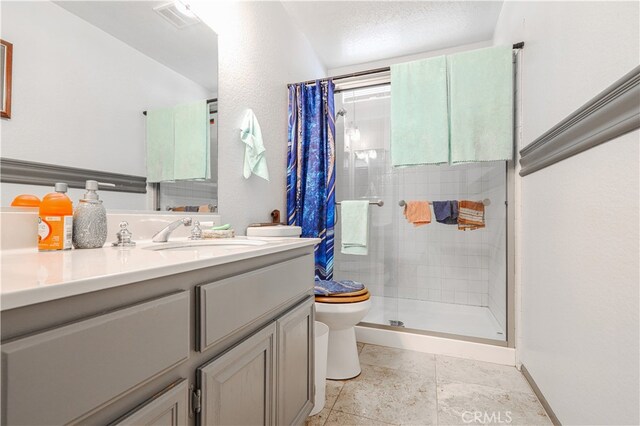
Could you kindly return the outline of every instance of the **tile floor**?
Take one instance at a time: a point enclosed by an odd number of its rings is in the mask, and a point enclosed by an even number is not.
[[[481,424],[544,425],[552,424],[535,395],[519,371],[512,367],[489,363],[358,343],[363,374],[356,378],[346,381],[327,380],[325,407],[321,412],[307,419],[306,426],[351,425],[450,425]]]

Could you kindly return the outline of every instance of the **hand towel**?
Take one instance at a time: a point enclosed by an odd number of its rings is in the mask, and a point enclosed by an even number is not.
[[[262,135],[259,123],[253,111],[250,109],[245,113],[240,130],[240,136],[241,140],[245,145],[244,163],[243,174],[244,178],[248,179],[252,173],[257,176],[269,181],[269,176]]]
[[[342,215],[341,222],[342,241],[341,248],[341,252],[345,254],[358,255],[368,255],[368,228],[369,204],[368,200],[346,200],[341,202],[341,211]]]
[[[391,66],[391,83],[392,87],[391,100],[391,157],[393,167],[423,164],[434,164],[447,163],[449,159],[449,144],[447,108],[446,60],[443,56],[428,59],[398,64]]]
[[[431,214],[429,205],[429,201],[408,201],[405,206],[404,213],[406,219],[416,227],[426,225],[431,222]]]
[[[165,109],[149,110],[146,117],[146,158],[147,182],[154,183],[164,181],[169,181],[174,179],[174,131],[173,108],[163,108]]]
[[[458,224],[458,202],[455,200],[451,200],[449,201],[436,201],[432,202],[434,212],[435,216],[437,222],[445,224]]]
[[[458,225],[458,230],[473,230],[483,228],[485,227],[484,216],[484,204],[481,202],[477,202],[465,200],[458,201],[459,208]]]
[[[174,109],[174,130],[175,134],[174,155],[174,180],[210,179],[210,165],[209,112],[206,100],[201,100],[196,102],[178,105]]]
[[[451,163],[505,160],[511,160],[513,156],[513,63],[511,46],[499,46],[455,54],[447,57],[449,80],[449,116]]]

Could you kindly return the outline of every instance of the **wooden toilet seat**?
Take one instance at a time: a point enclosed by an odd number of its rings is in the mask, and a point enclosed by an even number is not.
[[[370,294],[366,288],[353,292],[337,294],[328,296],[315,296],[315,301],[321,303],[355,303],[365,301],[370,298]]]

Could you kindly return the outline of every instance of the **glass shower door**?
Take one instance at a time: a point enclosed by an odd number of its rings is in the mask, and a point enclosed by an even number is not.
[[[506,211],[507,164],[503,161],[447,165],[427,165],[399,168],[392,167],[390,156],[390,85],[370,88],[345,91],[336,94],[335,103],[338,114],[336,122],[336,200],[361,199],[384,202],[383,207],[371,205],[369,228],[369,252],[367,256],[343,255],[340,251],[342,222],[339,207],[337,213],[334,267],[335,278],[356,280],[365,284],[371,293],[372,308],[363,323],[401,327],[411,331],[438,333],[502,341],[506,340],[507,281],[506,276]],[[459,200],[485,201],[485,228],[469,231],[459,230],[457,225],[438,224],[434,216],[430,225],[417,227],[406,221],[400,201],[420,200],[424,201]]]
[[[341,214],[338,206],[335,240],[334,279],[349,279],[362,282],[371,292],[372,309],[364,322],[382,325],[397,325],[398,311],[398,291],[395,278],[397,271],[396,244],[392,213],[397,186],[394,182],[394,176],[390,172],[389,143],[390,85],[380,87],[341,92],[335,95],[335,110],[339,112],[336,122],[336,201],[355,200],[384,201],[384,206],[371,205],[369,211],[369,244],[367,256],[346,255],[341,253]]]

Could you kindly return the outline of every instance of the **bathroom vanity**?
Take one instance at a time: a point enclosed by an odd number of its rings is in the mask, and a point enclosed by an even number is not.
[[[2,252],[2,425],[50,425],[71,423],[133,425],[302,424],[312,408],[314,395],[313,325],[314,315],[313,239],[279,239],[256,245],[188,247],[177,244],[143,246],[45,253],[21,250]]]

